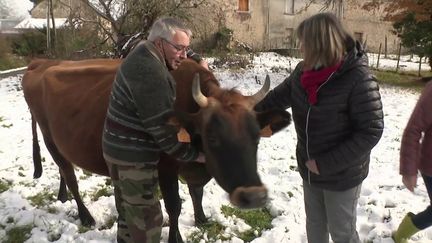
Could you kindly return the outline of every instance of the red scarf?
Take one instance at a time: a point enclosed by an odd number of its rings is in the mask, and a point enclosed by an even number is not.
[[[336,64],[336,65],[320,69],[321,70],[311,70],[303,71],[302,75],[301,76],[301,84],[302,86],[306,91],[308,95],[308,99],[309,103],[313,105],[316,104],[317,100],[317,91],[320,85],[324,83],[337,69],[341,66],[342,62],[340,62]]]

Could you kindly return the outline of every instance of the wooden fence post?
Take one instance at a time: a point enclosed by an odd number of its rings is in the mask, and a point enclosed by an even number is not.
[[[421,75],[421,69],[422,57],[420,57],[419,64],[418,73],[418,77],[422,76]]]
[[[387,58],[387,44],[388,38],[387,40],[387,35],[385,35],[384,51],[384,58]]]
[[[401,53],[401,44],[400,42],[399,47],[397,59],[396,71],[397,73],[399,69],[399,65]]]
[[[382,43],[380,43],[379,48],[377,62],[376,68],[378,71],[380,58],[381,51]]]

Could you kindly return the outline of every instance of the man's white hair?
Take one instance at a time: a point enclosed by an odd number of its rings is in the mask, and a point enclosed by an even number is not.
[[[175,18],[171,17],[162,17],[155,21],[152,26],[149,32],[148,38],[146,38],[150,41],[154,41],[160,38],[165,39],[171,41],[176,31],[182,31],[184,32],[188,35],[189,39],[192,35],[192,34],[191,30],[184,25],[181,21]]]

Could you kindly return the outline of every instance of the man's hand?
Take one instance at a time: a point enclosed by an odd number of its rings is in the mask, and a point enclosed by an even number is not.
[[[409,191],[413,192],[415,187],[417,186],[417,175],[403,175],[402,177],[402,181],[403,183]]]
[[[316,162],[314,159],[312,160],[310,160],[306,161],[306,165],[309,170],[314,173],[319,175],[320,174],[317,167]]]

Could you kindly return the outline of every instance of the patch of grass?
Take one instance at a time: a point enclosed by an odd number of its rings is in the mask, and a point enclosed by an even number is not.
[[[91,230],[91,228],[86,226],[80,225],[78,227],[78,232],[81,234],[86,232],[90,230]]]
[[[4,59],[2,58],[0,58],[0,71],[17,68],[22,67],[27,65],[27,61],[24,58],[16,56],[12,54],[7,54]]]
[[[424,87],[426,83],[421,81],[419,77],[409,72],[405,72],[397,73],[393,71],[388,71],[374,70],[373,72],[380,83],[388,84],[389,85],[407,88],[421,89]],[[431,76],[432,75],[429,71],[430,75]]]
[[[26,198],[32,203],[30,204],[36,207],[42,207],[47,205],[51,202],[54,202],[56,199],[56,197],[54,193],[52,192],[41,192],[33,196]]]
[[[113,195],[113,191],[110,188],[106,187],[102,187],[104,188],[100,189],[93,194],[92,199],[93,201],[97,201],[101,196],[105,196],[108,197],[112,195]]]
[[[227,216],[231,216],[235,215],[235,216],[244,220],[252,228],[245,232],[239,233],[238,237],[245,241],[245,242],[249,242],[258,237],[262,234],[262,231],[267,230],[272,228],[271,222],[273,218],[269,211],[265,208],[250,210],[243,210],[226,206],[222,206],[221,210],[223,214]]]
[[[30,233],[34,226],[29,224],[30,225],[18,226],[12,228],[6,232],[6,239],[2,242],[20,243],[24,242],[30,238]]]
[[[6,128],[10,128],[14,125],[12,124],[1,124],[1,127]]]
[[[116,216],[114,216],[110,217],[100,228],[99,226],[99,230],[103,230],[112,228],[114,224],[115,223],[117,218]]]
[[[11,189],[12,183],[12,182],[5,180],[0,180],[0,193],[1,193],[8,190],[10,187]]]
[[[242,232],[231,232],[237,237],[241,239],[245,242],[249,242],[260,236],[264,230],[267,230],[272,228],[271,222],[273,218],[268,210],[264,208],[260,209],[248,210],[244,210],[223,205],[221,208],[222,213],[227,217],[232,216],[242,219],[252,228],[248,231]],[[225,241],[231,239],[231,235],[227,235],[226,231],[226,227],[214,221],[207,222],[209,223],[198,226],[199,230],[193,233],[188,237],[187,242],[198,243],[205,239],[205,242],[212,242]]]
[[[5,128],[9,128],[13,126],[13,124],[4,124],[4,122],[7,120],[2,116],[0,116],[0,123],[3,123],[3,124],[0,125],[1,127]]]
[[[53,207],[48,207],[47,210],[47,212],[53,214],[57,214],[58,213],[58,209]]]
[[[198,226],[199,230],[193,233],[188,237],[187,242],[196,243],[200,243],[204,237],[207,240],[204,242],[216,242],[220,240],[228,240],[231,238],[229,237],[224,237],[223,235],[226,228],[222,225],[216,222],[212,221],[209,222]]]
[[[82,171],[83,173],[84,174],[79,177],[80,180],[84,180],[92,176],[94,174],[88,171],[83,169]]]

